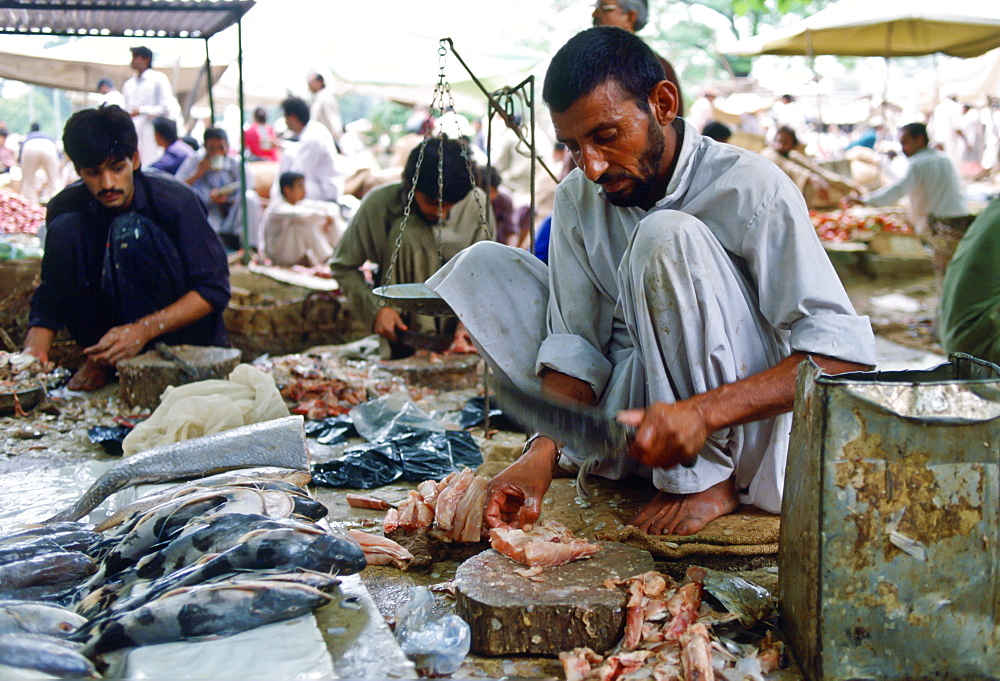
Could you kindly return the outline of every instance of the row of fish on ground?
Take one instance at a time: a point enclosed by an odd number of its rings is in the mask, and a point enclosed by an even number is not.
[[[58,677],[98,677],[104,666],[103,655],[113,650],[176,641],[218,638],[307,614],[337,598],[338,575],[356,574],[367,565],[363,551],[353,539],[336,534],[318,522],[328,511],[302,488],[309,481],[309,472],[261,467],[226,473],[179,485],[140,498],[96,527],[78,522],[56,522],[0,535],[0,678],[9,670],[32,670]]]

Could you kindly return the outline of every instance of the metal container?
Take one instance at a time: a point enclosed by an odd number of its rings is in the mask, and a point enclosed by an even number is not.
[[[783,501],[779,559],[779,593],[783,627],[799,666],[810,681],[861,679],[1000,679],[1000,500],[1000,366],[957,353],[948,362],[930,370],[822,375],[814,363],[806,363],[800,371]]]

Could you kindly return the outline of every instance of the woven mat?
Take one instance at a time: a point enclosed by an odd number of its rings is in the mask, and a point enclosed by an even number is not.
[[[723,516],[712,521],[700,532],[687,536],[663,536],[649,535],[633,526],[626,526],[620,529],[602,531],[596,534],[596,538],[622,543],[649,551],[655,556],[670,560],[674,560],[696,556],[751,556],[774,555],[778,553],[779,516],[768,513],[750,506],[741,506],[734,514]]]

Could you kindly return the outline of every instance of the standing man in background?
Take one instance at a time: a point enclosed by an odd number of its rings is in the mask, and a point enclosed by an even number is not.
[[[310,118],[327,128],[339,150],[339,141],[344,131],[343,121],[340,113],[339,106],[336,96],[332,89],[326,86],[324,77],[320,73],[312,72],[307,79],[307,85],[313,96],[310,106]]]
[[[152,69],[153,53],[147,46],[130,47],[132,56],[131,67],[136,71],[136,75],[128,79],[123,86],[125,109],[132,116],[138,137],[140,160],[142,164],[149,165],[158,159],[162,152],[155,140],[153,122],[156,117],[171,117],[171,106],[174,96],[170,82],[166,75]]]
[[[616,26],[624,29],[634,34],[643,28],[647,24],[648,14],[648,0],[597,0],[592,16],[594,26]],[[677,89],[678,95],[678,115],[684,117],[684,111],[682,90],[679,80],[673,67],[664,57],[655,53],[662,66],[667,80],[673,83]]]

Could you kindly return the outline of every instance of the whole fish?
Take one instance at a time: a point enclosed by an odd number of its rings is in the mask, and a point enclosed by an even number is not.
[[[306,570],[337,575],[355,574],[368,565],[363,552],[353,540],[337,536],[318,527],[286,519],[287,526],[252,530],[241,537],[234,546],[220,553],[206,555],[188,567],[182,568],[153,581],[148,588],[125,599],[120,598],[101,616],[94,617],[80,631],[90,630],[103,619],[123,611],[133,610],[173,589],[200,584],[224,574],[242,570]]]
[[[85,618],[68,609],[47,603],[28,601],[0,600],[0,635],[14,633],[39,634],[56,637],[66,637],[86,622]]]
[[[311,473],[307,470],[302,470],[274,467],[258,467],[227,472],[176,485],[164,490],[147,494],[115,512],[112,516],[98,524],[95,530],[99,532],[106,532],[120,525],[134,515],[150,509],[173,498],[212,487],[219,487],[243,484],[280,484],[302,491],[302,487],[311,481]]]
[[[270,623],[294,618],[312,611],[332,600],[330,595],[294,580],[263,579],[254,581],[244,580],[218,582],[173,590],[134,610],[125,612],[104,622],[87,643],[83,651],[92,656],[122,648],[185,640],[208,640],[232,635]]]
[[[90,557],[83,553],[58,550],[10,563],[0,565],[0,589],[11,590],[35,586],[63,584],[82,580],[94,572],[97,567]]]
[[[42,526],[20,530],[0,536],[0,552],[12,547],[30,544],[54,544],[65,550],[86,551],[103,538],[101,534],[91,529],[89,525],[72,522],[54,524],[50,526]]]
[[[32,678],[24,670],[50,675],[59,678],[98,678],[94,665],[87,657],[77,650],[73,643],[50,637],[27,634],[0,634],[0,678]]]
[[[101,475],[73,506],[44,522],[59,522],[78,519],[90,512],[114,492],[135,484],[186,479],[235,469],[271,466],[302,470],[309,470],[309,457],[305,439],[303,416],[289,416],[153,448],[123,460]]]

